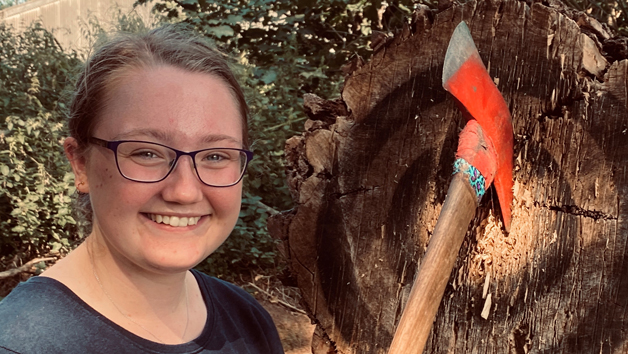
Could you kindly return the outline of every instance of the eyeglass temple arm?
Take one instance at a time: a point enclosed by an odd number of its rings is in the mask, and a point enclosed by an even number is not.
[[[108,148],[108,142],[102,139],[101,139],[94,137],[90,137],[88,140],[89,142],[103,147]]]

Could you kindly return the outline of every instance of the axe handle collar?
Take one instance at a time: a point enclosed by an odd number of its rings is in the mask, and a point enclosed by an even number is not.
[[[484,177],[478,169],[462,158],[458,158],[454,163],[454,174],[461,173],[467,177],[468,182],[473,190],[477,198],[478,204],[485,193],[486,189],[486,182]]]

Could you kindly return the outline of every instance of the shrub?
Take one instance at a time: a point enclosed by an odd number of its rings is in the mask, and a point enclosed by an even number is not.
[[[65,53],[51,34],[37,23],[21,33],[15,32],[4,24],[0,24],[0,76],[2,80],[0,87],[0,248],[1,262],[5,267],[10,263],[19,264],[30,259],[51,252],[68,251],[76,237],[76,223],[71,214],[71,196],[74,192],[73,176],[63,154],[62,141],[64,134],[64,109],[63,98],[71,84],[71,78],[80,62],[75,53]]]

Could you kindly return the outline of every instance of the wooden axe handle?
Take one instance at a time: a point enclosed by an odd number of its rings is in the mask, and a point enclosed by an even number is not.
[[[462,173],[456,173],[453,177],[443,206],[425,255],[419,268],[419,272],[414,283],[391,345],[388,354],[419,354],[423,351],[446,286],[450,277],[451,272],[470,222],[474,216],[477,206],[477,196],[468,181],[468,177]]]

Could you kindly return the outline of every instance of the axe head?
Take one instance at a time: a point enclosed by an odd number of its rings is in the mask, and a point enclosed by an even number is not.
[[[497,156],[497,169],[494,180],[495,187],[499,201],[504,224],[506,231],[510,230],[513,180],[513,130],[511,116],[507,105],[487,71],[482,61],[466,24],[462,21],[456,28],[450,41],[445,58],[442,79],[444,88],[448,91],[465,107],[472,119],[476,120],[482,128],[486,136],[493,143]]]

